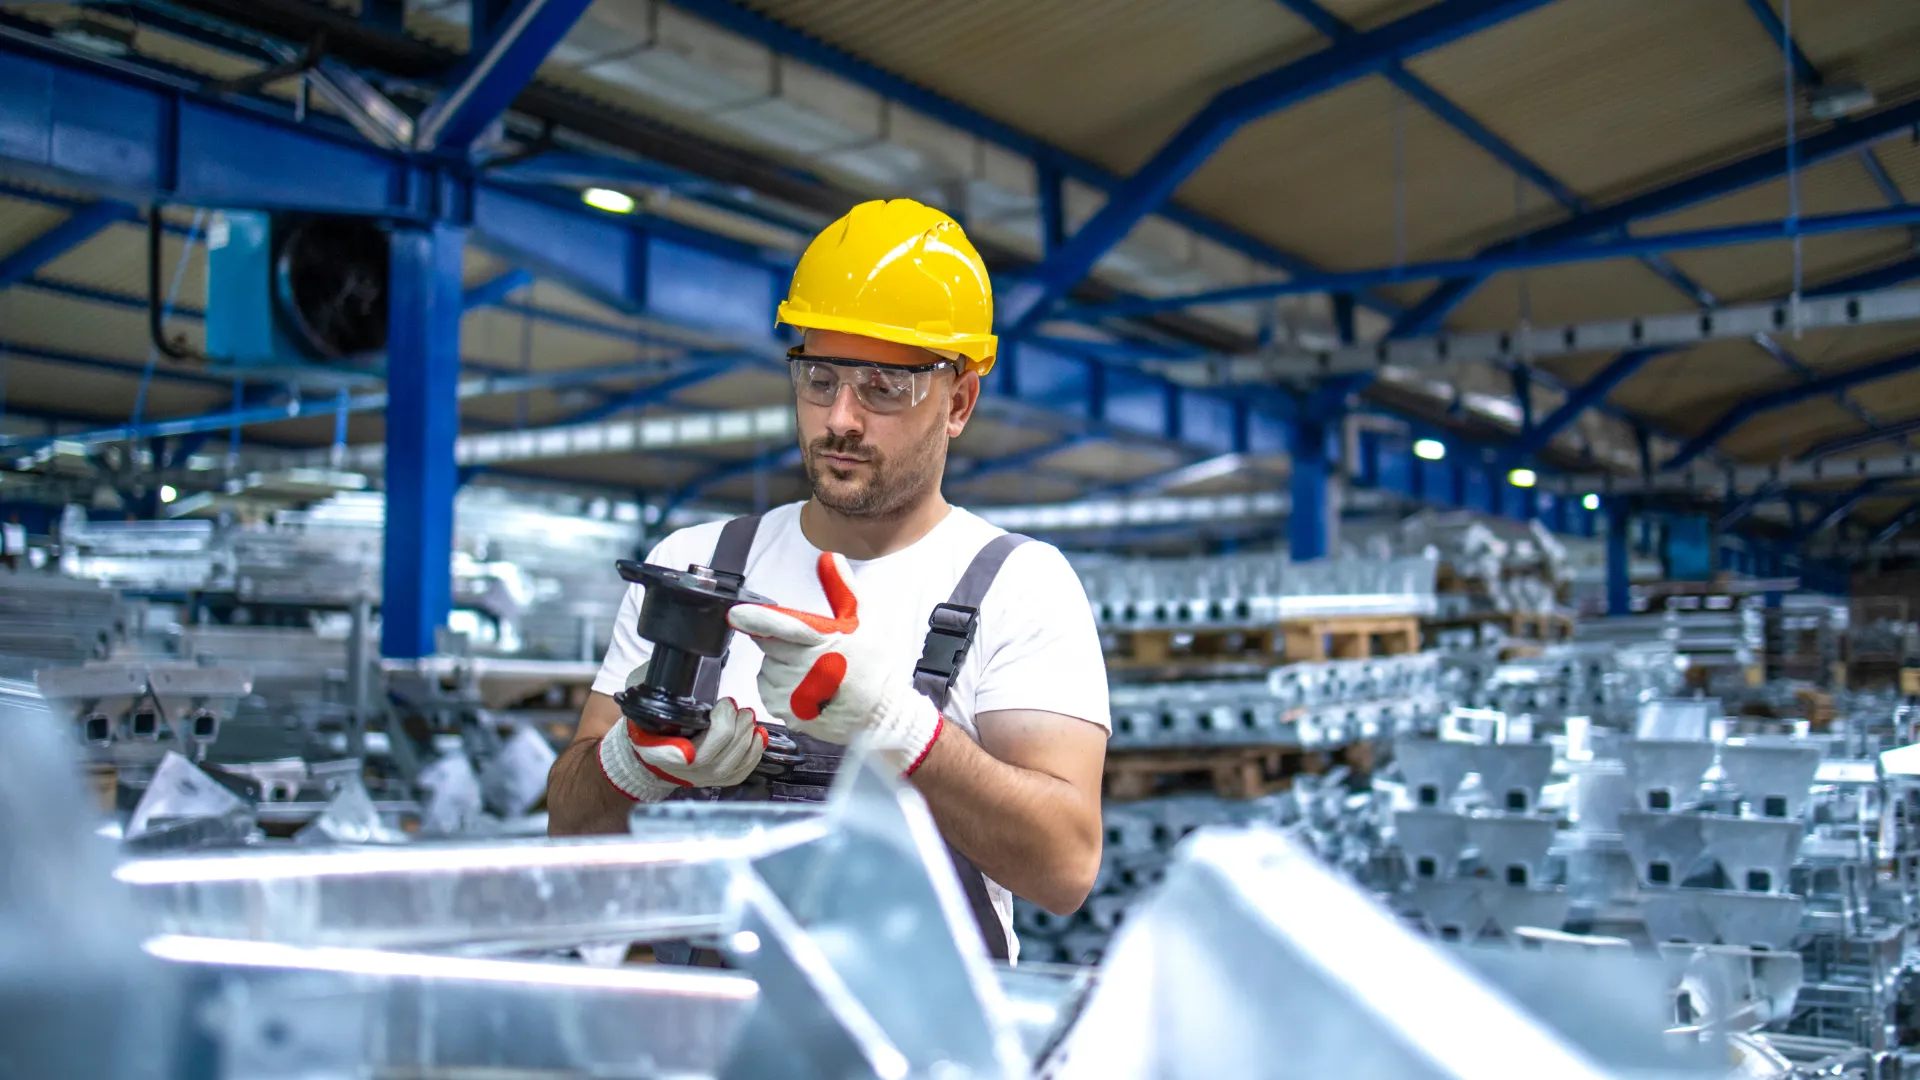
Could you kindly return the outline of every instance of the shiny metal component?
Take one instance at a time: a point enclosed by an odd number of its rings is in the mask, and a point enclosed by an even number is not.
[[[829,831],[823,822],[812,819],[771,826],[718,814],[713,821],[656,821],[636,838],[576,839],[539,842],[425,842],[389,849],[239,852],[131,861],[115,870],[160,933],[360,948],[447,949],[496,954],[595,941],[644,941],[715,933],[723,928],[729,861],[807,842]]]
[[[1094,608],[1097,624],[1106,629],[1198,629],[1270,626],[1284,619],[1355,615],[1419,614],[1434,611],[1435,563],[1426,558],[1321,560],[1296,563],[1274,554],[1163,560],[1076,557],[1073,561]]]
[[[1008,1078],[1025,1073],[1027,1066],[977,929],[936,827],[917,793],[873,768],[856,766],[837,780],[826,817],[835,830],[832,844],[770,850],[748,858],[754,874],[737,876],[728,899],[741,928],[726,940],[729,958],[759,981],[765,995],[722,1078],[892,1076],[956,1074]]]
[[[1456,958],[1414,934],[1301,846],[1270,830],[1197,833],[1159,891],[1121,930],[1077,1027],[1043,1069],[1062,1080],[1092,1077],[1113,1080],[1272,1075],[1274,1062],[1284,1060],[1288,1074],[1419,1078],[1536,1075],[1575,1079],[1605,1075],[1597,1064],[1477,977]],[[1274,1002],[1285,1002],[1287,1024],[1272,1024]]]
[[[1715,759],[1715,745],[1701,741],[1660,740],[1642,737],[1623,741],[1620,750],[1634,806],[1642,810],[1663,812],[1691,807],[1699,801],[1708,771]]]
[[[1821,752],[1816,748],[1801,746],[1746,745],[1730,742],[1720,746],[1718,760],[1726,780],[1737,792],[1749,813],[1755,816],[1802,820],[1809,800],[1809,789],[1821,764]]]
[[[77,739],[88,747],[88,759],[118,765],[155,765],[171,751],[198,760],[219,735],[221,722],[232,717],[240,700],[251,689],[251,674],[238,668],[215,668],[161,661],[96,661],[77,668],[44,668],[34,674],[39,692],[51,705],[73,717]]]
[[[1444,811],[1418,809],[1399,812],[1394,818],[1394,833],[1410,878],[1419,879],[1454,878],[1468,846],[1467,817]]]
[[[1559,823],[1551,818],[1479,815],[1465,819],[1468,844],[1476,851],[1479,864],[1496,880],[1512,887],[1525,888],[1544,881],[1547,855]]]
[[[198,1011],[201,1028],[222,1049],[222,1077],[243,1080],[291,1076],[444,1075],[455,1069],[495,1073],[642,1076],[715,1075],[759,992],[752,979],[729,973],[659,967],[600,970],[572,964],[518,962],[479,958],[160,934],[145,942],[145,952],[210,988]]]

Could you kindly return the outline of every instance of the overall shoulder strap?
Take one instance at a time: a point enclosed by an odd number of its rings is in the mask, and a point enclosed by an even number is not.
[[[761,520],[760,515],[745,515],[726,522],[717,541],[714,553],[707,565],[710,569],[735,574],[742,574]],[[695,684],[696,700],[711,701],[717,697],[720,678],[727,657],[702,658]]]
[[[970,649],[978,629],[979,607],[1011,552],[1031,538],[1008,532],[992,539],[976,554],[947,600],[933,609],[921,660],[914,673],[914,685],[944,711],[950,694],[952,682]],[[1009,959],[1010,947],[1005,928],[988,894],[985,876],[957,849],[947,844],[950,858],[990,957],[997,960]]]
[[[717,541],[713,556],[707,565],[712,569],[735,574],[743,573],[753,542],[762,519],[758,514],[736,517],[726,522]]]
[[[977,633],[979,607],[1009,555],[1030,538],[1019,534],[1005,533],[988,542],[974,557],[945,602],[936,606],[931,614],[922,656],[914,671],[913,685],[944,710],[950,695],[952,682],[963,663]]]

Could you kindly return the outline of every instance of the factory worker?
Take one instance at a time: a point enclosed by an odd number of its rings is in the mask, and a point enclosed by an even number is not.
[[[844,747],[865,732],[886,763],[922,793],[954,857],[990,952],[1012,958],[1011,894],[1063,915],[1079,907],[1092,886],[1101,854],[1100,784],[1110,723],[1104,663],[1089,604],[1068,561],[1053,546],[1007,534],[942,497],[949,443],[967,428],[996,355],[990,280],[983,262],[954,219],[903,198],[861,204],[819,234],[801,258],[777,319],[803,331],[803,343],[789,352],[799,443],[812,497],[757,516],[681,529],[655,547],[647,561],[675,569],[737,561],[747,588],[779,606],[736,606],[730,617],[735,633],[707,731],[689,740],[660,737],[626,721],[612,696],[637,679],[652,647],[634,632],[643,589],[630,587],[574,740],[552,769],[548,801],[554,835],[625,832],[633,802],[680,798],[818,799]],[[783,725],[807,760],[785,777],[754,776],[769,730]]]

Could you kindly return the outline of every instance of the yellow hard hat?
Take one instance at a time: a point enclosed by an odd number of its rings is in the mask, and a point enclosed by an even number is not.
[[[808,246],[795,269],[788,298],[779,305],[775,321],[801,328],[844,332],[964,356],[983,377],[993,368],[998,342],[992,331],[992,289],[986,266],[958,223],[940,211],[908,199],[862,202],[820,233]]]

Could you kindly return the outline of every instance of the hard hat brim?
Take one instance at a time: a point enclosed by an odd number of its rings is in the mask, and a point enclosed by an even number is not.
[[[997,336],[990,334],[950,334],[932,333],[845,316],[795,310],[791,304],[783,301],[777,309],[776,324],[783,323],[802,329],[815,329],[853,334],[905,345],[956,352],[970,360],[980,375],[985,376],[993,367],[997,352]]]

